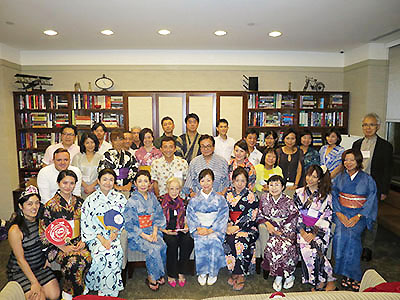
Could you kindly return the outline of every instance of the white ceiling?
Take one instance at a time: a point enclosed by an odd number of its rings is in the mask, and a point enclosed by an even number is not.
[[[370,42],[389,42],[400,38],[400,0],[211,0],[30,0],[0,0],[0,43],[22,50],[73,50],[136,49],[227,50],[280,50],[336,52],[342,49],[349,50]],[[283,32],[283,37],[273,39],[268,37],[268,31],[279,30]],[[47,37],[41,32],[46,29],[54,29],[60,33],[54,37]],[[170,36],[159,36],[156,31],[165,27],[172,32]],[[213,32],[219,29],[227,30],[228,34],[223,37],[215,37]],[[107,37],[99,33],[102,29],[112,29],[116,34]]]

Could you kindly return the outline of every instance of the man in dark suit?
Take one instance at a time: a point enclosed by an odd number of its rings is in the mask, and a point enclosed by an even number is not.
[[[362,122],[362,127],[364,135],[364,138],[358,140],[353,143],[352,148],[355,149],[360,150],[363,156],[363,170],[374,178],[377,186],[377,201],[381,200],[383,201],[387,196],[390,188],[393,151],[392,145],[387,141],[381,138],[376,134],[380,127],[380,119],[378,115],[374,113],[370,113],[365,116]],[[375,241],[377,229],[377,223],[376,221],[371,231],[366,230],[363,242],[364,247],[362,256],[362,260],[368,261],[371,260],[372,256],[373,245]]]

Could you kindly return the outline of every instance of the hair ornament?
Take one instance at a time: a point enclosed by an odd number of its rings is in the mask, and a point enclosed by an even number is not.
[[[322,165],[320,166],[322,170],[324,175],[326,174],[327,169],[326,165]]]
[[[36,187],[32,185],[28,186],[21,194],[20,199],[23,197],[28,196],[28,195],[39,194],[39,192],[37,188],[38,187]]]

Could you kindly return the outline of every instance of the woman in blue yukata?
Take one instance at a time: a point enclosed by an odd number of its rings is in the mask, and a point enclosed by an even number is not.
[[[214,172],[210,169],[203,169],[199,175],[199,179],[201,190],[195,197],[190,200],[187,209],[187,221],[189,229],[194,239],[196,266],[196,271],[198,275],[198,281],[203,287],[206,283],[212,286],[217,280],[218,273],[220,269],[226,266],[224,250],[223,246],[228,220],[228,215],[229,211],[227,202],[225,198],[213,191]]]
[[[86,288],[89,290],[98,291],[98,296],[109,296],[118,297],[119,291],[123,290],[123,286],[121,273],[123,258],[123,251],[120,240],[121,232],[124,222],[122,214],[127,201],[125,197],[122,193],[116,192],[113,188],[117,175],[112,169],[107,168],[100,171],[98,177],[97,182],[100,188],[88,196],[82,206],[81,227],[82,241],[88,245],[92,258],[92,264],[86,276]]]
[[[367,227],[370,231],[377,215],[377,191],[375,182],[373,178],[362,170],[363,157],[359,150],[349,149],[343,152],[342,159],[342,163],[345,169],[334,179],[332,192],[333,200],[334,221],[336,225],[333,241],[333,246],[335,261],[335,273],[344,276],[342,280],[342,286],[350,288],[355,291],[359,290],[362,275],[360,263],[362,248],[361,237],[363,232]]]
[[[125,226],[128,237],[128,245],[130,250],[143,252],[146,256],[146,265],[148,276],[146,279],[146,283],[151,290],[155,291],[159,290],[159,286],[165,284],[165,273],[164,268],[166,261],[166,251],[167,247],[163,239],[160,229],[164,229],[166,225],[166,220],[161,207],[155,195],[149,191],[151,180],[150,173],[146,170],[139,170],[134,179],[134,182],[137,189],[128,200],[124,210]]]
[[[343,151],[345,150],[344,147],[340,146],[341,140],[342,140],[340,132],[337,129],[333,128],[327,132],[325,139],[327,144],[321,147],[319,152],[320,154],[320,166],[325,165],[331,174],[332,179],[336,177],[343,169],[341,163],[341,159]]]

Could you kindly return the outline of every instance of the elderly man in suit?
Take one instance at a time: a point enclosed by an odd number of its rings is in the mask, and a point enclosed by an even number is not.
[[[377,201],[381,200],[383,201],[387,196],[390,188],[391,178],[391,172],[393,161],[393,148],[391,144],[377,135],[377,131],[379,130],[381,121],[378,115],[374,113],[369,113],[363,118],[362,125],[362,129],[364,134],[364,138],[358,140],[353,143],[352,148],[355,149],[360,150],[363,156],[363,170],[374,178],[377,186]],[[364,241],[363,240],[364,247],[362,256],[362,260],[369,261],[372,257],[372,251],[375,240],[377,229],[377,223],[375,222],[373,229],[365,232]]]

